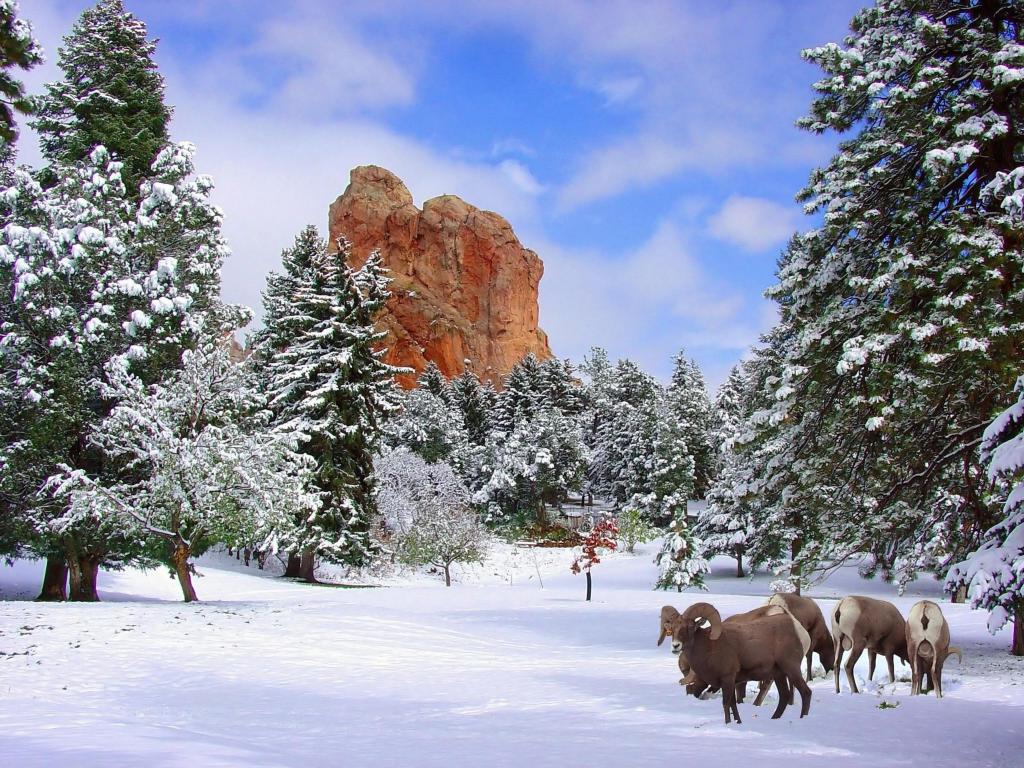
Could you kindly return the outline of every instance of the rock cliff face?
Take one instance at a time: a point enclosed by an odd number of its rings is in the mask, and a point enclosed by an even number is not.
[[[536,253],[522,246],[508,222],[498,214],[478,209],[452,195],[430,199],[418,210],[406,186],[393,173],[376,166],[364,166],[353,169],[348,188],[329,208],[329,237],[332,244],[342,235],[351,243],[351,265],[359,268],[374,249],[380,249],[384,265],[390,270],[392,295],[379,325],[388,332],[386,362],[422,370],[432,360],[447,377],[458,375],[467,367],[485,381],[490,380],[500,387],[501,379],[521,357],[531,351],[543,360],[552,356],[545,333],[538,326],[538,289],[544,266]],[[416,375],[398,377],[402,386],[414,387]]]

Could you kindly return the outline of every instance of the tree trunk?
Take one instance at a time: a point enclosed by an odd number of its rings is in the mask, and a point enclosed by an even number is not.
[[[302,550],[300,561],[299,578],[309,583],[317,583],[315,572],[315,551],[311,549]]]
[[[73,586],[70,596],[71,601],[90,602],[100,602],[97,589],[99,567],[101,558],[95,555],[91,556],[82,556],[77,559],[76,566],[71,570],[78,576],[73,582]]]
[[[961,585],[951,594],[951,602],[956,603],[965,603],[967,599],[967,589],[966,585]]]
[[[745,574],[743,567],[743,556],[741,552],[737,552],[735,555],[736,561],[736,578],[743,578]]]
[[[66,562],[69,572],[69,599],[76,600],[76,595],[81,594],[82,577],[81,568],[81,562],[77,555],[72,553],[67,556]]]
[[[289,552],[285,571],[283,576],[287,578],[298,578],[300,575],[301,559],[299,554],[294,552]]]
[[[586,571],[586,601],[591,601],[592,589],[592,584],[591,573],[588,568]]]
[[[795,588],[795,595],[801,595],[801,569],[800,564],[796,563],[796,559],[800,553],[802,548],[802,540],[799,536],[793,539],[791,546],[791,559],[790,580]]]
[[[1018,603],[1014,616],[1013,636],[1012,647],[1012,654],[1016,656],[1024,656],[1024,605]]]
[[[181,542],[175,544],[172,554],[172,562],[183,593],[184,603],[193,602],[198,600],[197,596],[192,583],[191,574],[188,561],[190,556],[189,548]]]
[[[55,555],[50,555],[47,557],[41,594],[35,599],[39,601],[63,601],[67,599],[68,566],[63,556]]]
[[[450,587],[451,585],[450,564],[445,564],[443,567],[445,579],[445,583],[447,587]]]

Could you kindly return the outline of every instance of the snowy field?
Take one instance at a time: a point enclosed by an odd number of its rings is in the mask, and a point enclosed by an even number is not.
[[[287,583],[219,556],[200,561],[199,604],[182,605],[177,584],[159,571],[101,574],[101,605],[28,603],[38,590],[42,564],[29,562],[0,567],[0,762],[12,768],[36,766],[408,766],[657,766],[704,763],[716,766],[1024,766],[1024,660],[1008,656],[1009,634],[988,635],[983,614],[942,601],[955,643],[965,650],[963,667],[947,662],[944,699],[909,696],[909,668],[898,665],[896,685],[867,684],[863,695],[834,694],[831,679],[815,678],[810,717],[800,720],[795,706],[780,721],[769,720],[774,704],[740,706],[743,725],[725,726],[719,697],[702,702],[684,695],[669,646],[656,647],[659,607],[709,599],[726,615],[763,603],[769,577],[736,580],[729,560],[717,560],[709,594],[651,592],[655,572],[650,553],[611,556],[594,569],[594,603],[584,603],[584,577],[570,575],[566,550],[527,550],[514,556],[505,548],[487,566],[460,573],[461,582],[447,590],[436,578],[397,579],[379,588],[350,589]],[[892,596],[892,589],[844,571],[813,592],[826,612],[837,596],[854,593]],[[895,601],[905,614],[921,596],[941,599],[936,581],[926,580]]]

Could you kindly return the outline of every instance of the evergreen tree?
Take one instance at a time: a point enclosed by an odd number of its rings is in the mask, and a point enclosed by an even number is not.
[[[208,200],[210,181],[193,177],[190,145],[169,146],[156,158],[142,203],[136,204],[127,194],[121,178],[121,164],[98,146],[86,161],[63,169],[59,184],[45,191],[24,171],[15,172],[15,185],[4,193],[11,221],[0,234],[0,277],[5,287],[0,365],[3,370],[3,398],[12,408],[4,424],[0,486],[33,528],[32,548],[41,555],[65,560],[71,571],[73,597],[96,600],[95,577],[100,563],[115,564],[140,555],[137,539],[126,539],[115,529],[85,521],[56,530],[52,523],[63,511],[61,502],[38,495],[43,481],[61,464],[83,471],[98,482],[115,482],[120,471],[91,443],[90,436],[114,404],[101,391],[108,361],[126,355],[134,373],[149,381],[193,342],[200,328],[230,320],[217,303],[220,264],[227,251],[219,232],[220,213]],[[178,243],[172,254],[165,254],[161,245],[171,238]]]
[[[0,4],[0,144],[12,144],[17,135],[15,123],[15,113],[32,114],[34,105],[33,100],[25,94],[24,85],[9,72],[13,66],[26,71],[42,62],[41,48],[33,36],[30,23],[18,18],[19,6],[15,0],[3,0]]]
[[[467,368],[463,373],[451,380],[450,389],[450,396],[453,407],[461,414],[463,428],[470,442],[475,445],[484,445],[491,428],[491,415],[493,405],[487,393],[477,377]]]
[[[699,545],[689,528],[684,504],[670,524],[661,550],[654,560],[660,572],[654,588],[665,590],[674,589],[679,592],[688,587],[705,588],[703,575],[709,571],[709,565],[700,552]]]
[[[448,463],[461,470],[468,447],[468,437],[463,426],[461,413],[427,388],[421,387],[402,394],[400,398],[401,412],[388,423],[386,441],[394,447],[406,447],[429,463],[441,461]]]
[[[966,586],[973,607],[986,609],[989,613],[988,628],[994,634],[1008,622],[1013,621],[1012,654],[1024,657],[1024,376],[1016,383],[1017,401],[995,419],[984,432],[981,455],[988,463],[989,476],[999,489],[1003,498],[1002,519],[986,532],[981,546],[964,561],[953,566],[946,580],[946,590],[953,592]]]
[[[804,52],[827,76],[816,85],[819,95],[801,126],[815,132],[856,130],[829,165],[815,172],[801,195],[808,211],[824,213],[821,227],[794,238],[780,263],[778,285],[769,292],[780,303],[787,340],[762,422],[782,441],[759,480],[768,493],[805,519],[801,528],[819,528],[818,550],[802,557],[809,569],[856,554],[871,553],[868,569],[904,581],[923,566],[941,570],[976,549],[998,514],[986,491],[988,481],[976,449],[993,414],[1006,405],[1024,335],[1024,294],[1021,290],[1024,232],[1018,212],[1024,180],[1021,127],[1024,107],[1024,54],[1019,42],[1024,11],[1019,3],[882,0],[856,16],[844,46],[832,44]]]
[[[148,387],[128,369],[127,358],[114,358],[107,366],[108,381],[104,394],[118,403],[89,438],[111,462],[123,462],[130,471],[102,484],[84,471],[65,467],[63,476],[50,480],[59,495],[70,500],[66,512],[54,522],[57,526],[74,525],[82,520],[113,519],[121,529],[163,542],[187,603],[198,599],[192,583],[190,559],[218,541],[236,547],[260,540],[260,548],[274,552],[277,540],[289,532],[298,511],[316,507],[317,500],[306,496],[304,485],[312,461],[295,452],[295,436],[266,429],[267,416],[248,367],[231,360],[230,344],[216,328],[193,349],[183,352],[183,364],[159,384]]]
[[[688,450],[694,461],[694,472],[693,493],[696,498],[704,498],[714,477],[716,460],[711,446],[710,433],[712,426],[712,411],[703,375],[695,361],[686,358],[684,352],[679,352],[674,359],[674,368],[667,394],[669,416],[681,425]]]
[[[523,524],[534,522],[546,525],[545,504],[561,504],[569,492],[579,492],[586,468],[586,453],[577,421],[545,406],[531,418],[519,422],[510,433],[495,431],[489,437],[485,450],[483,473],[484,481],[474,500],[478,503],[488,504],[490,521]]]
[[[382,363],[383,350],[374,349],[384,334],[374,330],[374,319],[387,298],[386,281],[377,255],[372,255],[357,273],[347,266],[348,244],[341,239],[338,252],[328,252],[326,244],[307,229],[297,238],[290,265],[295,275],[293,294],[283,304],[291,309],[278,313],[274,327],[267,329],[260,339],[261,372],[279,430],[298,432],[301,450],[311,456],[316,464],[312,482],[321,507],[305,519],[288,547],[303,554],[302,578],[314,580],[315,557],[321,555],[335,561],[356,564],[364,563],[371,552],[370,527],[375,514],[372,457],[380,442],[385,418],[397,409],[397,391],[392,377],[401,370]],[[280,282],[269,295],[274,300],[280,298]],[[296,266],[309,262],[308,271]]]
[[[503,389],[498,398],[498,405],[495,417],[495,428],[508,433],[514,430],[518,424],[531,420],[544,404],[543,376],[540,362],[533,353],[529,353],[515,364],[505,379]]]
[[[449,382],[434,362],[430,361],[424,370],[419,376],[417,380],[417,386],[421,389],[425,390],[435,397],[447,403],[449,399]]]
[[[595,493],[620,504],[625,504],[637,490],[635,478],[643,476],[645,463],[653,453],[653,416],[656,409],[660,390],[658,383],[630,360],[620,360],[613,370],[601,403],[604,413],[600,418],[591,452],[590,484]]]
[[[146,25],[125,10],[122,0],[102,0],[97,5],[84,11],[59,50],[58,62],[64,78],[47,85],[45,95],[40,98],[38,116],[32,125],[39,131],[41,151],[51,165],[45,177],[47,183],[53,183],[58,174],[56,165],[67,165],[86,159],[96,146],[103,145],[124,164],[123,181],[133,196],[142,180],[146,177],[157,154],[168,143],[168,125],[172,111],[164,102],[164,82],[153,60],[155,43],[147,39]]]
[[[741,457],[737,453],[737,443],[745,428],[745,421],[749,416],[748,405],[750,398],[749,387],[743,364],[733,367],[718,393],[715,403],[713,441],[718,461],[716,478],[707,495],[708,504],[699,521],[697,531],[703,543],[703,553],[707,558],[717,554],[726,554],[736,558],[738,578],[744,576],[743,559],[753,535],[753,525],[749,509],[742,499],[743,494]]]

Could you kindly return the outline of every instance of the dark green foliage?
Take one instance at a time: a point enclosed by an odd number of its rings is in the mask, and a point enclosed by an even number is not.
[[[10,70],[15,67],[25,70],[31,69],[42,61],[41,52],[37,42],[32,36],[32,30],[28,23],[17,17],[19,8],[15,2],[0,3],[0,144],[11,144],[16,137],[15,113],[32,114],[34,107],[34,101],[25,94],[23,84],[13,76]]]
[[[46,94],[40,99],[38,115],[33,124],[39,132],[42,152],[51,165],[44,180],[51,184],[57,172],[54,166],[82,161],[98,145],[103,145],[124,163],[123,178],[128,190],[134,195],[158,153],[168,143],[168,125],[172,111],[164,102],[164,82],[153,59],[155,43],[147,39],[146,25],[125,10],[122,0],[104,0],[83,13],[58,52],[58,63],[63,73],[63,80],[48,84]]]

